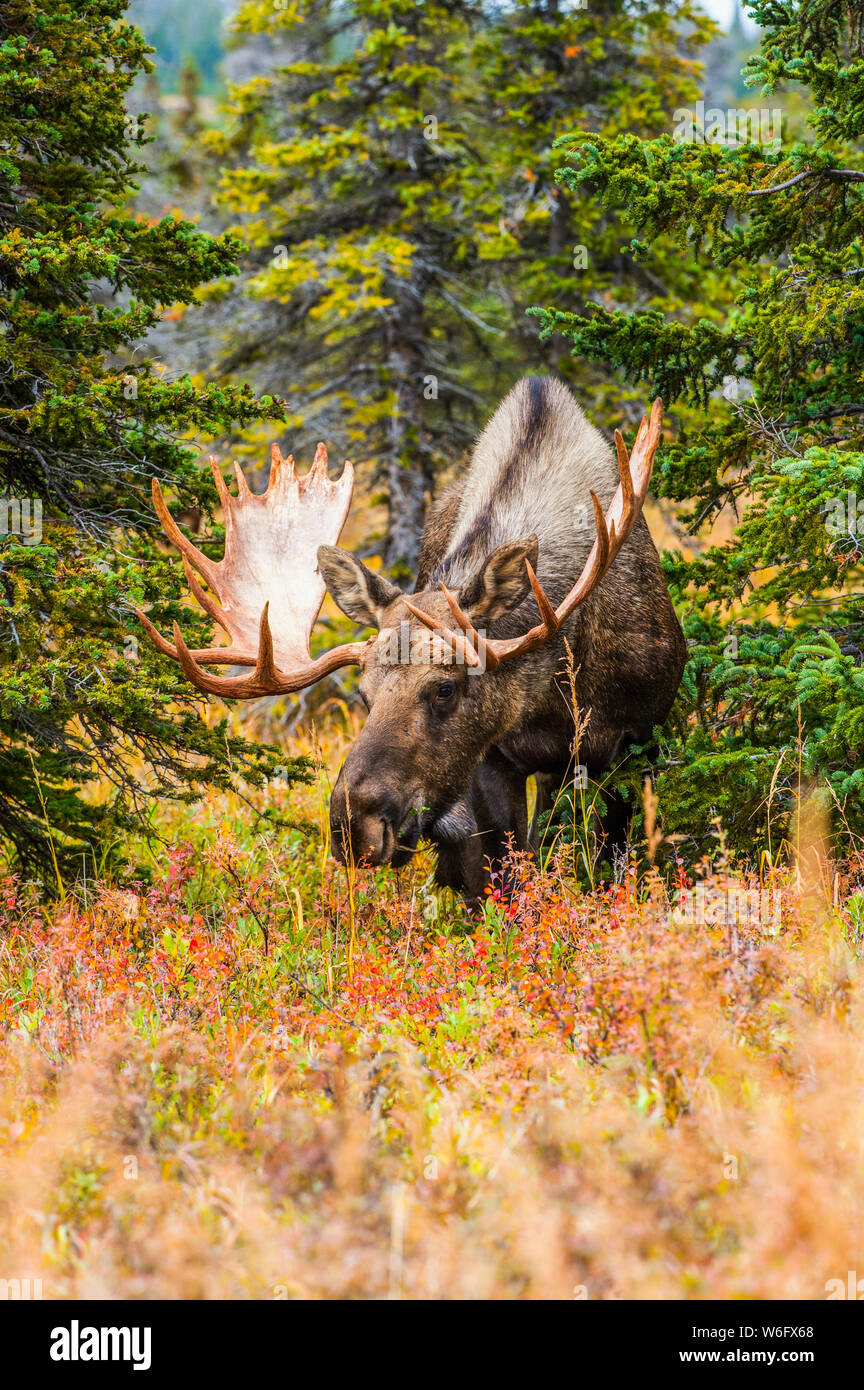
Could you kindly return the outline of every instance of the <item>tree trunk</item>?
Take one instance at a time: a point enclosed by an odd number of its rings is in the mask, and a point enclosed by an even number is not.
[[[424,246],[426,233],[422,222],[413,229],[414,255],[410,275],[394,277],[389,289],[394,301],[388,324],[388,367],[394,393],[387,466],[388,524],[383,560],[395,581],[408,586],[416,573],[429,483],[423,452],[424,376],[428,371],[425,308],[426,281],[422,267],[427,261]],[[424,170],[429,151],[423,132],[419,93],[409,92],[409,98],[418,102],[417,130],[398,132],[395,137],[401,159],[419,174]]]
[[[395,388],[395,398],[391,420],[389,458],[387,467],[388,523],[383,562],[397,582],[407,581],[416,572],[420,537],[425,517],[427,482],[421,451],[423,415],[422,310],[411,295],[410,299],[414,306],[413,321],[401,311],[391,323],[389,360]]]

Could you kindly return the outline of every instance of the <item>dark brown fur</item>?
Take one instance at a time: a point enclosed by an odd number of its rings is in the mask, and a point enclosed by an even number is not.
[[[683,668],[686,648],[646,523],[641,517],[607,576],[551,642],[480,676],[436,662],[433,641],[425,658],[402,666],[387,663],[385,637],[409,617],[399,591],[344,553],[325,547],[318,559],[329,588],[351,617],[377,625],[384,635],[370,649],[359,684],[371,711],[366,726],[349,754],[334,791],[331,814],[335,850],[400,863],[424,833],[438,845],[438,880],[475,901],[510,847],[526,848],[530,838],[526,815],[526,779],[538,774],[538,810],[542,810],[573,766],[574,723],[566,643],[572,651],[577,706],[587,722],[577,753],[592,779],[607,771],[631,741],[645,742],[669,711]],[[451,486],[431,509],[421,544],[415,604],[451,627],[454,622],[437,583],[442,577],[459,592],[460,602],[489,636],[511,636],[534,625],[537,616],[523,561],[539,554],[539,577],[553,604],[560,602],[580,572],[593,536],[568,524],[561,512],[593,487],[608,508],[618,473],[604,440],[588,425],[571,396],[557,383],[529,378],[514,389],[480,440],[470,471]],[[627,829],[619,813],[610,838],[619,841]],[[536,518],[535,536],[518,527]],[[550,494],[535,499],[532,486]]]

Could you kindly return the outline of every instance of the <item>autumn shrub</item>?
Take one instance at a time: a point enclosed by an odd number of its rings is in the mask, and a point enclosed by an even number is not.
[[[522,861],[506,891],[494,886],[478,919],[432,889],[424,856],[398,878],[385,870],[346,873],[326,861],[317,834],[251,832],[246,808],[217,795],[142,885],[121,878],[47,907],[11,876],[0,897],[0,1140],[0,1230],[9,1266],[42,1279],[46,1296],[217,1297],[825,1297],[825,1285],[860,1261],[864,1189],[858,1156],[862,1080],[861,860],[821,872],[802,854],[795,872],[747,881],[715,861],[668,888],[643,859],[605,890],[580,890],[564,856],[543,875]]]

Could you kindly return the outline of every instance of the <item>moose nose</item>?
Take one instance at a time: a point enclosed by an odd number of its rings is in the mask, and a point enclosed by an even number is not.
[[[360,782],[350,783],[341,774],[333,793],[330,812],[332,845],[334,854],[338,861],[343,863],[362,860],[374,865],[390,862],[397,848],[396,828],[400,818],[398,803],[393,795]]]

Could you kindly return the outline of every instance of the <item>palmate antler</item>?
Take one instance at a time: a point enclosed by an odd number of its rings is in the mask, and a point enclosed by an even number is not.
[[[335,544],[346,520],[353,492],[353,466],[347,461],[339,481],[329,481],[326,447],[319,443],[310,473],[299,477],[291,455],[284,460],[276,444],[271,446],[271,470],[266,493],[253,495],[238,464],[234,465],[239,494],[232,498],[213,457],[210,462],[225,514],[225,553],[221,562],[210,561],[182,534],[168,511],[157,479],[152,485],[154,507],[170,540],[180,549],[189,586],[199,603],[231,639],[231,646],[189,651],[175,622],[173,644],[165,639],[142,612],[138,614],[150,639],[160,651],[178,661],[189,681],[203,691],[237,699],[302,690],[340,667],[361,662],[366,643],[341,644],[312,660],[308,642],[325,594],[325,585],[317,566],[317,548],[323,544]],[[211,676],[201,663],[254,667],[250,676]],[[206,581],[213,595],[203,588],[194,571]]]
[[[335,484],[328,479],[326,447],[319,443],[310,473],[299,478],[292,457],[283,459],[276,444],[271,447],[272,465],[266,493],[253,495],[240,468],[235,464],[239,495],[232,497],[212,457],[210,461],[225,516],[225,555],[219,563],[209,560],[182,534],[167,509],[157,479],[153,481],[153,502],[167,536],[181,551],[189,586],[200,604],[228,635],[233,645],[189,651],[175,622],[173,645],[158,632],[144,614],[138,614],[153,645],[179,663],[190,682],[205,692],[240,699],[298,691],[346,665],[363,664],[367,642],[343,643],[312,660],[308,642],[326,590],[316,562],[318,546],[335,544],[344,525],[353,493],[353,468],[347,461],[341,478]],[[456,632],[403,597],[402,602],[419,622],[441,635],[450,650],[470,667],[492,670],[507,659],[529,652],[551,638],[604,578],[639,517],[648,488],[662,425],[662,402],[658,399],[640,426],[630,459],[619,430],[614,432],[621,480],[607,515],[592,491],[597,536],[580,576],[558,607],[554,609],[527,559],[528,575],[541,617],[540,623],[516,638],[486,639],[473,625],[445,584],[440,584],[457,625]],[[250,676],[214,676],[202,668],[206,663],[254,667]],[[213,593],[204,590],[194,571],[206,581]]]
[[[507,639],[484,638],[461,609],[455,596],[441,582],[441,588],[460,630],[457,634],[407,600],[404,604],[419,622],[440,633],[468,666],[494,669],[503,661],[533,650],[555,634],[571,614],[601,582],[636,523],[647,493],[662,426],[662,401],[658,398],[653,403],[650,419],[643,417],[630,458],[619,430],[614,435],[619,467],[620,482],[606,518],[596,493],[591,492],[595,515],[596,539],[579,578],[557,608],[553,608],[529,562],[525,561],[530,582],[542,621],[522,635]]]

